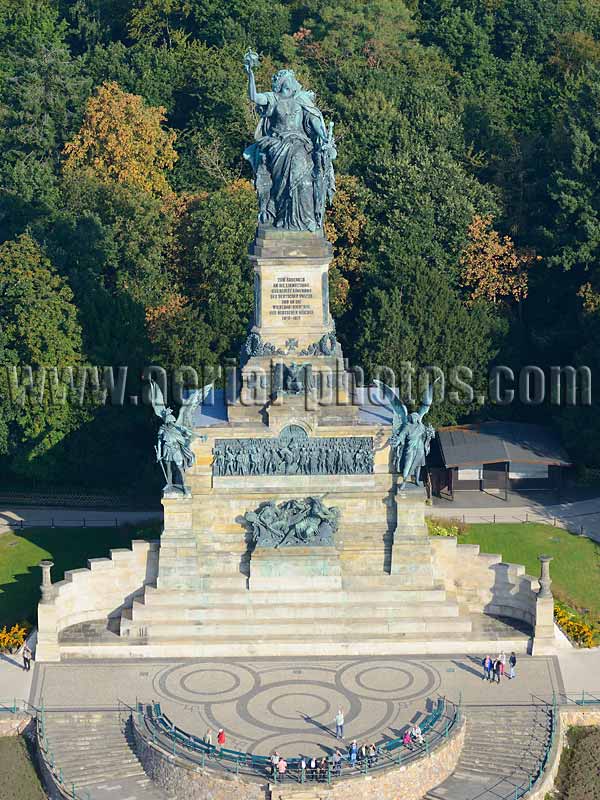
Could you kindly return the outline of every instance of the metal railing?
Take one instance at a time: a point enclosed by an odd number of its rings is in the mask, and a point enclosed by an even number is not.
[[[36,709],[36,728],[37,740],[40,756],[44,762],[48,773],[58,789],[65,797],[74,800],[91,800],[91,795],[87,789],[78,788],[74,782],[65,782],[63,771],[56,762],[54,753],[46,732],[46,712],[43,701],[41,701],[40,709]]]
[[[556,695],[553,695],[551,707],[547,707],[547,712],[550,718],[550,728],[544,751],[536,771],[528,776],[528,780],[516,787],[513,792],[505,796],[504,800],[518,800],[528,794],[533,789],[543,776],[544,774],[553,750],[555,742],[558,718],[558,705]]]
[[[526,524],[530,523],[543,524],[560,528],[574,534],[587,537],[587,531],[585,525],[577,521],[577,514],[572,518],[565,517],[533,511],[517,513],[511,513],[505,509],[500,512],[479,513],[479,510],[471,510],[463,512],[457,509],[455,513],[445,513],[439,514],[439,507],[431,506],[426,509],[426,516],[447,525],[454,523],[471,524],[506,524],[519,523]]]
[[[217,768],[236,775],[242,774],[262,778],[268,777],[274,784],[283,781],[300,783],[319,782],[330,785],[334,779],[346,779],[404,765],[428,755],[451,736],[461,721],[461,706],[450,703],[440,696],[434,708],[420,724],[423,742],[412,742],[407,748],[402,737],[377,742],[372,750],[361,757],[359,750],[354,757],[349,750],[336,761],[332,755],[314,758],[315,765],[311,766],[313,758],[309,756],[285,759],[287,766],[283,776],[279,772],[277,765],[270,756],[263,756],[208,744],[203,740],[178,728],[162,711],[159,704],[145,705],[139,702],[134,710],[123,703],[139,735],[150,745],[161,748],[171,757],[178,756],[204,768]]]
[[[115,517],[95,518],[86,517],[62,519],[58,517],[45,518],[37,521],[13,520],[0,520],[0,532],[17,531],[34,528],[113,528],[138,526],[156,526],[161,520],[159,512],[154,515],[132,520]]]
[[[14,715],[18,713],[25,713],[32,717],[36,716],[39,710],[37,707],[25,700],[16,698],[2,699],[0,697],[0,714],[5,713],[9,713]]]

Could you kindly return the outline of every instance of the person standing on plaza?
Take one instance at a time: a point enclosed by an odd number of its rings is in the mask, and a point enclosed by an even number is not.
[[[358,752],[358,748],[356,740],[353,740],[351,744],[350,751],[350,765],[354,767],[356,764]]]
[[[22,651],[23,667],[23,671],[30,671],[32,654],[27,644],[25,644]]]
[[[217,752],[220,753],[226,742],[226,737],[225,733],[223,729],[219,729],[217,737]]]
[[[369,766],[373,766],[377,761],[377,749],[375,744],[371,743],[368,748],[368,760]]]
[[[489,654],[485,656],[482,662],[483,672],[483,679],[490,681],[492,677],[493,662]]]
[[[344,733],[344,715],[342,709],[338,707],[338,711],[335,718],[336,730],[336,739],[343,739]]]
[[[517,660],[514,650],[509,657],[509,679],[512,679],[516,677],[515,673]]]
[[[333,771],[335,775],[339,777],[341,774],[342,760],[342,756],[340,751],[337,748],[333,756]]]
[[[493,682],[500,683],[502,665],[499,657],[493,662]]]
[[[281,757],[278,762],[277,767],[279,781],[282,782],[284,781],[287,768],[287,762],[285,758]]]
[[[212,747],[212,731],[209,727],[206,732],[203,738],[204,743],[210,748]]]

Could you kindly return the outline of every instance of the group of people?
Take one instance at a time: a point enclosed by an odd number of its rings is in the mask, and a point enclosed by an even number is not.
[[[502,650],[494,660],[489,654],[484,657],[482,661],[483,674],[482,679],[494,683],[500,683],[502,677],[505,676],[513,680],[516,676],[516,666],[517,660],[515,652],[511,652],[509,659]]]
[[[221,749],[225,746],[226,742],[226,735],[224,729],[218,729],[216,740],[216,752],[219,753]],[[213,737],[212,730],[209,728],[206,732],[203,738],[203,742],[207,745],[209,749],[213,747]]]
[[[406,730],[403,736],[403,746],[410,750],[414,749],[415,745],[419,746],[423,746],[425,742],[420,726],[416,723],[414,726]]]
[[[375,743],[365,743],[359,746],[356,740],[353,740],[347,749],[347,753],[343,754],[338,748],[331,757],[325,756],[321,758],[313,757],[301,757],[298,763],[298,771],[309,781],[325,782],[330,777],[340,777],[343,763],[345,760],[351,767],[360,768],[367,764],[371,768],[377,761],[379,755]],[[284,781],[288,770],[288,762],[276,751],[271,757],[268,772],[279,781]]]

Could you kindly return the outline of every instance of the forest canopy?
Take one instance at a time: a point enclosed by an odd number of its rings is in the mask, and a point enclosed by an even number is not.
[[[252,281],[246,253],[256,226],[256,200],[242,151],[252,138],[257,116],[246,97],[243,55],[250,46],[262,54],[256,82],[264,87],[275,69],[291,66],[336,126],[338,191],[325,226],[336,253],[330,275],[332,308],[345,355],[370,375],[377,365],[456,366],[457,361],[472,370],[481,388],[493,364],[508,365],[516,374],[525,365],[589,367],[595,376],[600,332],[600,7],[595,0],[207,0],[0,0],[0,365],[0,450],[3,482],[133,487],[158,483],[149,457],[152,421],[149,410],[101,404],[93,385],[83,406],[50,411],[33,388],[25,392],[25,404],[15,404],[15,367],[127,365],[133,383],[144,364],[213,366],[238,355],[252,311]],[[571,408],[548,401],[540,405],[446,402],[436,405],[431,421],[440,424],[502,416],[559,426],[577,463],[600,466],[600,417],[595,393],[590,407]]]

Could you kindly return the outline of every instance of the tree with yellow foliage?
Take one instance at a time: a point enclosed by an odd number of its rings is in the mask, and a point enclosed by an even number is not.
[[[350,305],[350,290],[357,283],[365,266],[365,260],[361,242],[367,220],[363,207],[360,184],[356,177],[339,174],[336,181],[336,191],[332,205],[327,211],[325,222],[325,235],[333,245],[334,255],[329,274],[330,284],[330,304],[333,315],[338,316],[347,311]]]
[[[102,181],[116,181],[166,199],[173,196],[165,172],[173,168],[178,156],[173,146],[176,138],[176,133],[163,127],[166,117],[166,110],[162,107],[153,107],[146,104],[142,97],[123,91],[116,82],[105,82],[98,89],[96,93],[88,99],[83,125],[77,134],[64,148],[65,161],[64,170],[68,173],[84,167]]]
[[[483,216],[475,215],[468,229],[468,243],[461,256],[459,263],[461,270],[461,284],[469,290],[469,301],[474,302],[480,298],[495,304],[508,300],[519,302],[527,297],[528,289],[528,270],[534,262],[541,259],[530,251],[519,251],[509,236],[500,237],[499,233],[492,228],[492,215]]]

